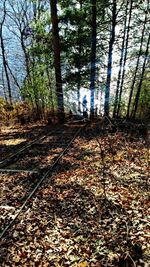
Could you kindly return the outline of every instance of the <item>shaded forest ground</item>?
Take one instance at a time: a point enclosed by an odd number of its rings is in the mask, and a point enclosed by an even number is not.
[[[101,125],[94,124],[88,126],[85,131],[82,131],[69,150],[63,157],[55,170],[49,178],[44,181],[42,185],[17,219],[15,223],[8,231],[1,241],[0,262],[1,266],[60,266],[83,267],[93,266],[97,267],[106,266],[149,266],[150,260],[149,225],[150,227],[149,214],[150,210],[149,191],[149,142],[139,127],[130,125],[130,129],[123,126],[116,131],[109,125],[102,129]],[[20,201],[28,191],[28,186],[34,186],[33,178],[29,175],[23,173],[11,174],[0,174],[0,188],[2,189],[0,198],[1,218],[1,224],[3,228],[7,222],[12,219],[15,212],[19,207]],[[35,127],[22,126],[21,132],[19,129],[9,129],[5,128],[0,137],[0,144],[3,149],[3,157],[11,153],[18,144],[16,140],[29,139],[34,137],[44,127],[42,125]]]

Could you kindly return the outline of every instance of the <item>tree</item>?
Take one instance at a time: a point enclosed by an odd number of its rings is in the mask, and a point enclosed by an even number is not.
[[[148,58],[149,47],[150,41],[150,32],[149,35],[147,42],[147,45],[145,53],[144,61],[143,63],[141,77],[138,85],[136,94],[134,103],[133,107],[132,114],[131,113],[132,118],[135,118],[138,106],[139,99],[141,91],[143,81],[145,70],[146,63]]]
[[[30,24],[29,11],[31,7],[31,3],[28,3],[28,1],[25,2],[24,0],[20,1],[16,1],[14,5],[14,1],[10,0],[8,0],[7,13],[8,16],[10,20],[10,22],[13,27],[8,26],[8,29],[10,33],[10,35],[13,34],[17,40],[22,49],[22,55],[25,68],[26,69],[21,71],[24,72],[24,84],[26,88],[30,87],[32,82],[31,73],[31,63],[28,46],[27,45],[29,35],[30,37],[29,26]],[[16,84],[16,82],[20,87],[24,86],[19,85],[19,83],[13,74],[12,70],[10,68],[10,72]],[[24,99],[24,95],[29,95],[29,93],[27,92],[23,94],[21,93],[24,91],[23,88],[21,88],[20,93]]]
[[[22,58],[24,69],[22,67],[22,73],[24,77],[22,84],[18,83],[21,87],[20,93],[23,100],[24,100],[31,104],[36,118],[40,118],[44,116],[45,112],[53,110],[55,94],[54,83],[54,74],[52,62],[52,53],[50,21],[50,17],[49,6],[46,0],[35,1],[25,0],[15,0],[15,4],[13,0],[8,0],[7,10],[7,14],[9,18],[8,29],[11,35],[15,36],[18,44],[21,49],[17,49],[20,51],[22,50]],[[11,68],[8,69],[10,73],[16,86],[18,87],[16,82],[18,82],[13,73]]]
[[[82,27],[81,23],[79,23],[78,32],[78,51],[79,55],[78,66],[77,65],[78,69],[78,74],[77,89],[77,93],[78,107],[78,111],[81,112],[80,101],[80,95],[81,79],[81,60],[82,46],[81,37],[80,37],[81,35],[80,34],[82,33],[82,29],[81,25]],[[82,11],[82,0],[80,0],[79,3],[80,7],[80,11]]]
[[[81,88],[89,88],[89,93],[91,96],[90,106],[91,118],[94,113],[95,99],[100,97],[98,91],[104,89],[106,95],[101,97],[102,110],[104,101],[104,114],[109,117],[110,109],[110,98],[115,98],[113,114],[114,117],[122,115],[129,104],[129,117],[135,105],[135,99],[140,79],[144,61],[143,54],[145,53],[147,40],[145,34],[148,31],[147,20],[144,22],[143,18],[145,14],[147,0],[139,2],[126,0],[87,0],[86,3],[82,0],[60,0],[56,1],[38,0],[5,0],[3,3],[7,2],[6,9],[6,18],[4,23],[1,41],[4,46],[3,61],[4,83],[8,76],[11,88],[19,88],[22,98],[32,104],[33,109],[36,114],[41,117],[51,110],[57,110],[60,117],[64,118],[64,96],[71,94],[70,90],[74,92],[75,97],[74,101],[78,101],[76,110],[81,111]],[[20,49],[18,49],[22,62],[22,67],[21,71],[12,68],[11,57],[7,52],[10,44],[5,41],[5,27],[16,38]],[[116,66],[118,69],[118,77],[115,76]],[[20,72],[24,78],[20,80]],[[143,81],[141,91],[143,96]],[[17,57],[13,57],[17,62]],[[141,92],[139,98],[141,102]],[[7,91],[9,86],[7,82]],[[123,111],[123,102],[125,108]]]
[[[123,31],[123,35],[121,47],[121,52],[119,64],[119,68],[117,82],[116,92],[115,97],[114,108],[113,113],[113,117],[117,116],[116,115],[118,103],[119,92],[121,77],[123,65],[123,61],[125,49],[125,39],[126,35],[127,19],[127,14],[129,2],[128,0],[126,2],[125,16],[124,19]]]
[[[138,114],[138,118],[143,119],[150,118],[150,89],[149,91],[150,85],[150,73],[149,71],[150,67],[150,63],[147,59],[144,76],[142,81],[142,85],[140,95],[138,103],[138,108],[136,113],[136,117]]]
[[[128,21],[127,30],[125,44],[125,49],[123,63],[121,79],[121,82],[119,92],[119,98],[118,103],[117,112],[116,116],[118,117],[120,112],[121,105],[121,101],[123,88],[125,73],[125,68],[127,59],[128,49],[129,37],[131,20],[132,12],[133,4],[133,0],[130,1],[129,17]]]
[[[94,94],[95,90],[96,70],[96,27],[96,0],[92,0],[91,2],[92,10],[92,29],[91,46],[91,66],[90,83],[90,95],[91,93],[90,102],[90,112],[91,118],[94,117]]]
[[[113,47],[115,39],[115,34],[116,18],[117,14],[116,13],[116,0],[113,0],[112,17],[110,37],[109,44],[108,58],[107,71],[107,77],[105,91],[105,95],[104,112],[105,116],[109,116],[109,106],[110,90],[110,86],[112,70],[112,57]]]
[[[8,90],[9,104],[12,105],[12,98],[11,87],[10,80],[9,76],[8,67],[7,61],[5,53],[5,48],[3,36],[3,26],[5,21],[6,15],[6,0],[3,0],[3,14],[2,21],[0,23],[0,38],[1,46],[2,54],[3,64],[5,72],[6,79]]]
[[[77,92],[77,110],[81,113],[80,91],[81,87],[89,87],[89,83],[90,69],[89,70],[91,47],[91,14],[90,3],[89,1],[85,2],[81,0],[74,2],[71,0],[67,1],[61,1],[59,2],[61,10],[61,16],[60,14],[59,19],[61,26],[61,51],[63,71],[63,81],[65,85],[64,88],[66,92],[71,91]]]
[[[50,0],[51,15],[52,25],[53,46],[54,56],[55,75],[56,81],[56,92],[57,96],[58,112],[58,116],[61,122],[62,121],[64,120],[64,109],[63,96],[62,81],[61,70],[60,51],[60,42],[58,26],[57,7],[57,1],[55,0]]]
[[[130,114],[131,102],[133,94],[134,88],[136,81],[137,74],[139,67],[140,60],[142,53],[143,43],[144,39],[145,31],[147,20],[148,10],[147,10],[145,15],[145,19],[143,23],[143,25],[144,23],[143,28],[140,41],[140,46],[138,54],[136,66],[132,82],[130,91],[129,96],[128,106],[127,109],[127,113],[126,117],[129,118]],[[148,6],[147,7],[148,9]]]

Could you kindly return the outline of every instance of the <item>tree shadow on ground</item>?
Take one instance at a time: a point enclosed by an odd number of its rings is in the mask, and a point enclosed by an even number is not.
[[[80,258],[84,255],[85,258],[90,261],[90,257],[94,256],[101,266],[116,266],[120,267],[129,266],[134,266],[134,262],[138,262],[142,257],[142,253],[140,243],[140,239],[136,247],[128,234],[128,228],[132,227],[132,223],[128,217],[125,210],[120,204],[104,197],[104,195],[98,197],[93,194],[91,190],[84,187],[80,184],[76,182],[62,182],[58,184],[55,180],[55,175],[50,175],[38,190],[33,198],[27,203],[24,214],[22,213],[12,228],[7,233],[6,237],[2,241],[1,260],[2,266],[10,266],[9,263],[14,264],[14,256],[20,257],[20,261],[18,265],[23,266],[22,259],[19,255],[19,245],[27,247],[22,257],[28,258],[28,267],[33,265],[32,259],[37,252],[38,246],[42,248],[42,255],[40,259],[37,263],[37,266],[40,266],[40,261],[48,262],[50,266],[55,266],[54,262],[47,253],[48,249],[52,250],[52,254],[56,254],[56,249],[61,248],[61,240],[72,240],[74,248],[71,254],[76,255]],[[9,181],[10,191],[17,188],[18,184],[22,186],[23,196],[19,187],[17,195],[12,194],[13,197],[8,204],[17,203],[23,203],[25,197],[42,176],[41,172],[41,177],[34,175],[23,175],[14,179]],[[75,170],[79,168],[77,161],[81,159],[87,152],[83,151],[81,154],[80,147],[75,147],[77,153],[74,157],[75,163],[73,166],[69,161],[65,160],[57,165],[56,171],[58,177],[64,170]],[[60,251],[60,257],[59,262],[60,266],[70,266],[65,257],[65,251]],[[82,131],[79,136],[86,142],[92,139],[92,133]],[[119,256],[110,260],[111,252]],[[47,245],[45,245],[45,239],[48,235],[49,240]],[[29,257],[27,250],[32,247]],[[58,148],[62,147],[61,143],[57,143]],[[90,150],[89,154],[92,158],[92,153]],[[102,136],[97,132],[96,136]],[[58,241],[56,246],[55,240]],[[72,148],[75,146],[72,143]],[[12,245],[14,248],[12,252]],[[31,227],[29,228],[29,223]]]
[[[8,264],[8,258],[10,262],[13,262],[13,257],[19,249],[17,244],[23,244],[29,249],[32,245],[31,258],[27,259],[30,265],[30,260],[36,252],[37,246],[42,247],[44,261],[50,263],[50,266],[55,266],[55,260],[53,260],[48,255],[46,251],[50,248],[55,255],[57,248],[60,252],[59,263],[62,266],[71,266],[66,263],[65,253],[61,249],[62,244],[61,242],[65,240],[72,240],[74,248],[71,254],[80,257],[84,256],[88,261],[94,255],[97,262],[99,262],[100,266],[116,266],[120,267],[127,266],[134,266],[132,262],[138,262],[142,257],[142,251],[139,243],[136,248],[132,243],[132,241],[128,235],[128,227],[132,226],[132,222],[128,218],[126,213],[123,207],[109,199],[102,197],[97,197],[89,190],[75,182],[58,185],[53,179],[50,183],[50,180],[47,187],[46,183],[36,194],[34,203],[28,203],[27,208],[28,212],[21,216],[22,221],[21,226],[19,220],[16,221],[16,225],[10,231],[5,240],[3,240],[3,248],[1,252],[1,263]],[[108,256],[112,253],[120,256],[112,259]],[[10,253],[12,244],[15,244],[12,257],[11,253]],[[48,237],[49,242],[46,242],[47,249],[44,246],[44,240]],[[18,231],[18,235],[13,235],[14,231]],[[34,241],[36,236],[36,244],[33,246]],[[40,266],[40,259],[39,261],[37,266]],[[27,256],[26,248],[24,252]],[[8,245],[9,250],[5,249]],[[30,231],[28,228],[30,222]],[[31,215],[30,210],[32,210]]]
[[[27,144],[28,144],[28,142],[33,140],[36,138],[38,138],[38,136],[47,133],[47,132],[55,129],[55,127],[53,126],[38,125],[32,126],[33,125],[28,125],[24,127],[21,127],[15,131],[8,133],[1,133],[0,136],[0,152],[1,150],[0,156],[0,160],[3,160],[8,156],[15,152],[23,146]],[[20,141],[20,143],[16,144],[15,140],[16,140],[19,139]]]

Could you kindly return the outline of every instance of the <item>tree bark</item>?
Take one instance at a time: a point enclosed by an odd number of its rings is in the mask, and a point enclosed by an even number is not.
[[[145,71],[146,61],[147,63],[149,49],[150,39],[150,34],[149,32],[149,36],[148,38],[146,50],[143,64],[141,76],[140,81],[138,86],[136,95],[134,105],[133,104],[132,118],[135,118],[138,106],[138,104],[140,96],[142,85],[144,75]]]
[[[81,25],[79,22],[78,33],[78,47],[79,45],[78,50],[79,55],[78,66],[78,74],[77,89],[77,94],[78,108],[78,112],[81,112],[80,96],[81,82],[81,55],[82,49],[81,38],[80,36],[82,28],[81,29]],[[79,1],[80,5],[80,10],[82,10],[82,0]]]
[[[51,107],[51,112],[54,113],[54,106],[53,99],[52,90],[52,86],[50,74],[48,67],[48,65],[47,63],[46,70],[48,80],[49,90],[49,97],[51,106],[50,109]]]
[[[144,26],[142,32],[140,44],[140,47],[137,60],[136,67],[134,75],[132,82],[131,88],[130,91],[128,104],[127,113],[126,117],[129,118],[130,114],[130,110],[131,102],[133,94],[135,84],[138,70],[140,61],[140,59],[142,52],[143,40],[144,38],[145,28],[147,20],[147,11],[146,13],[144,22]]]
[[[4,14],[2,20],[2,22],[0,24],[0,40],[1,44],[2,56],[3,64],[6,78],[8,90],[9,104],[12,105],[12,96],[11,87],[10,80],[7,67],[7,61],[5,53],[5,49],[3,37],[3,25],[5,21],[6,15],[6,0],[5,0],[3,6],[3,10]]]
[[[14,74],[13,73],[8,63],[9,62],[6,62],[7,66],[8,69],[14,81],[20,92],[21,92],[21,86],[20,86],[18,81]]]
[[[121,105],[121,101],[123,88],[125,73],[125,68],[127,59],[128,49],[129,35],[130,31],[130,27],[132,12],[133,0],[131,0],[130,3],[129,17],[127,29],[126,41],[125,46],[125,52],[124,56],[123,69],[121,80],[121,82],[119,96],[117,111],[117,117],[119,116]]]
[[[94,116],[94,99],[95,91],[96,69],[96,27],[97,29],[96,20],[96,0],[92,0],[91,2],[92,8],[92,34],[91,51],[91,66],[90,83],[90,117],[93,118]]]
[[[129,1],[127,0],[126,5],[125,16],[124,23],[124,27],[123,36],[121,48],[121,53],[119,65],[119,69],[117,81],[116,93],[115,98],[114,108],[113,113],[113,117],[117,116],[116,115],[117,110],[118,102],[119,93],[120,81],[122,70],[123,64],[124,50],[125,40],[126,34],[127,14]]]
[[[112,70],[112,58],[113,46],[115,39],[115,34],[116,18],[116,0],[113,0],[113,4],[112,17],[112,27],[110,35],[109,47],[108,58],[107,72],[107,76],[105,92],[105,97],[104,110],[104,114],[105,116],[109,116],[109,106],[110,90],[110,86]]]
[[[64,120],[64,107],[63,96],[62,81],[61,70],[60,51],[60,42],[58,25],[57,8],[57,0],[50,0],[51,15],[52,25],[53,46],[54,54],[54,60],[55,72],[56,86],[56,90],[58,109],[58,117],[61,122],[65,121]]]

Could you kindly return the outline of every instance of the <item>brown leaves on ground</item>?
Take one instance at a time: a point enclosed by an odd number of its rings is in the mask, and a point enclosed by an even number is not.
[[[150,206],[148,190],[149,190],[149,162],[148,147],[145,141],[141,136],[137,137],[132,140],[124,133],[118,132],[114,134],[100,135],[92,129],[78,137],[67,153],[61,160],[51,176],[44,181],[42,185],[29,202],[23,212],[20,214],[15,223],[9,230],[1,242],[1,249],[0,262],[1,266],[21,266],[84,267],[93,266],[97,267],[110,266],[148,266],[149,262],[150,245],[149,240],[150,237],[149,232],[150,223],[149,218]],[[34,178],[24,174],[6,175],[1,175],[0,181],[2,190],[0,202],[2,230],[10,222],[13,215],[17,212],[25,197],[33,187],[35,183]],[[97,134],[98,142],[95,137]]]

